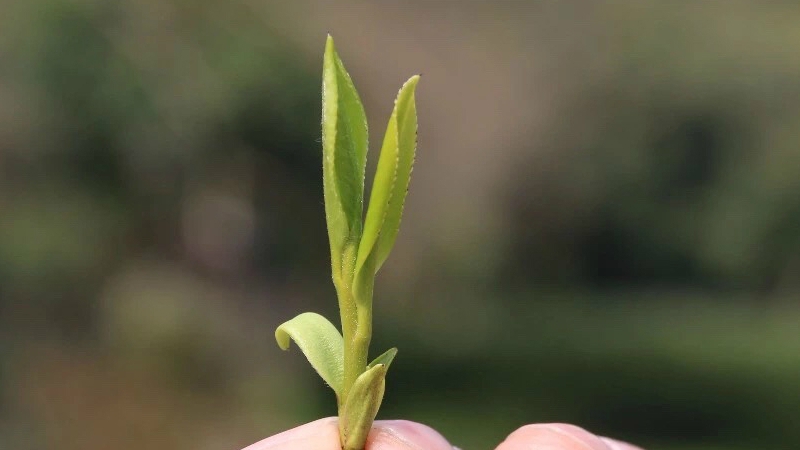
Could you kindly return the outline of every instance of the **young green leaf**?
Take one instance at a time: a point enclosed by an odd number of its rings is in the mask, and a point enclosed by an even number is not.
[[[367,369],[369,369],[379,364],[382,364],[386,366],[387,370],[396,355],[398,351],[397,348],[391,348],[376,358],[370,363],[368,364]]]
[[[294,340],[313,367],[323,379],[336,393],[338,398],[342,390],[343,368],[343,338],[334,325],[322,316],[315,313],[307,312],[301,314],[279,326],[276,330],[275,335],[279,347],[285,351],[289,348],[291,340]]]
[[[360,238],[362,225],[364,178],[367,148],[367,122],[363,106],[351,79],[335,49],[333,39],[328,35],[323,64],[322,109],[323,178],[326,216],[331,249],[332,265],[335,281],[342,276],[343,251],[348,243],[357,243]]]
[[[393,247],[398,231],[415,155],[417,131],[417,118],[415,100],[415,90],[419,79],[418,75],[410,78],[399,91],[384,139],[374,181],[356,262],[356,272],[358,277],[372,277],[380,268]]]
[[[385,378],[388,368],[382,364],[378,364],[363,373],[355,382],[345,402],[343,413],[340,417],[340,434],[344,450],[362,450],[368,435],[381,404],[385,389]]]

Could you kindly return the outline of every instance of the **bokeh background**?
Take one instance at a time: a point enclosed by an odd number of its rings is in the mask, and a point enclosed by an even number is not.
[[[800,449],[800,3],[788,1],[482,1],[74,0],[5,0],[0,15],[0,447],[9,449],[234,450],[282,429],[335,413],[333,396],[297,351],[283,354],[274,343],[273,328],[299,312],[311,310],[338,317],[329,269],[322,200],[319,135],[321,59],[326,33],[332,33],[364,101],[371,122],[372,164],[398,87],[411,73],[424,73],[418,92],[420,146],[403,224],[395,250],[377,280],[374,353],[399,346],[381,418],[407,418],[432,425],[465,450],[490,449],[516,427],[532,422],[568,421],[657,450]]]

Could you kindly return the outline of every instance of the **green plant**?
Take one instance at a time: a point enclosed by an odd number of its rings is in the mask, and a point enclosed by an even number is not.
[[[277,344],[286,351],[293,339],[317,372],[336,393],[341,443],[344,450],[362,450],[384,394],[386,373],[397,352],[397,348],[392,348],[368,363],[368,352],[372,331],[372,301],[375,276],[393,247],[398,231],[415,155],[417,127],[415,91],[420,76],[414,75],[400,89],[389,121],[377,167],[366,216],[363,216],[364,183],[368,136],[365,112],[353,83],[335,49],[332,38],[328,36],[323,63],[322,108],[323,180],[325,209],[331,254],[332,277],[339,303],[342,332],[321,315],[309,312],[301,314],[278,327],[276,333]]]

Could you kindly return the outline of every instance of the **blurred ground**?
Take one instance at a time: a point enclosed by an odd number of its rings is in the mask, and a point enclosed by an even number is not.
[[[272,340],[275,325],[307,309],[337,317],[329,270],[322,200],[319,133],[321,56],[326,32],[332,33],[363,98],[371,125],[372,165],[398,86],[413,73],[424,73],[419,92],[420,146],[399,243],[377,281],[374,352],[398,345],[382,415],[427,422],[465,450],[490,448],[516,427],[529,422],[570,421],[656,450],[779,449],[800,447],[800,434],[792,419],[800,414],[800,277],[800,9],[794,2],[730,1],[663,2],[295,1],[31,0],[0,5],[0,449],[236,449],[287,427],[335,413],[332,395],[296,352],[282,354]]]

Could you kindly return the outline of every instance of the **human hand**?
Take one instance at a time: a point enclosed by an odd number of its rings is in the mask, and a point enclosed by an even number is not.
[[[599,437],[573,425],[559,424],[535,424],[525,426],[513,432],[495,450],[642,450],[637,447],[607,438]],[[427,426],[409,421],[398,420],[396,421],[376,421],[366,443],[366,450],[455,450],[439,433]],[[337,419],[332,417],[315,421],[273,436],[247,447],[242,450],[341,450]]]

